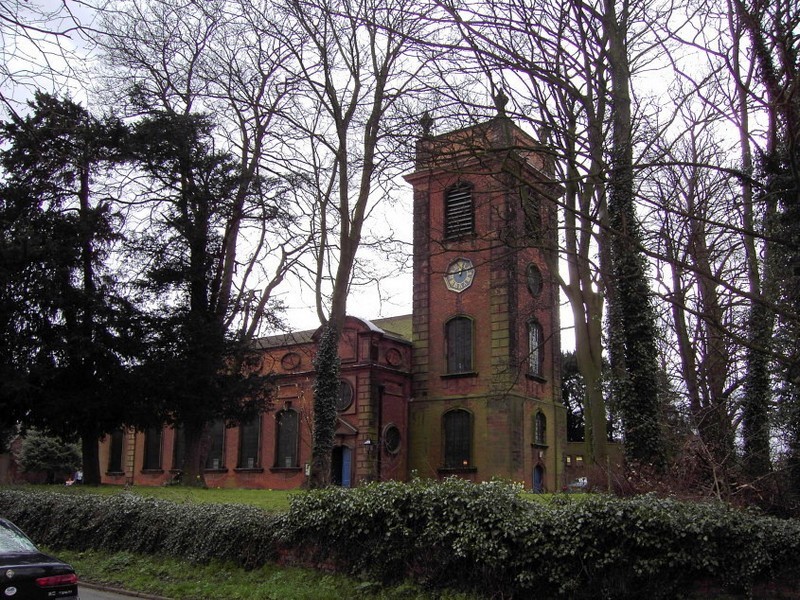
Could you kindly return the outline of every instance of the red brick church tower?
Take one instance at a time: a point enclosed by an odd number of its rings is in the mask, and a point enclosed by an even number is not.
[[[500,106],[500,116],[481,124],[433,137],[426,131],[417,146],[416,171],[405,178],[414,188],[413,323],[413,383],[409,425],[409,468],[421,477],[462,476],[478,482],[498,477],[525,482],[525,488],[551,492],[562,487],[566,415],[560,400],[560,359],[558,286],[551,273],[556,268],[557,218],[555,199],[560,195],[542,146],[505,117]]]

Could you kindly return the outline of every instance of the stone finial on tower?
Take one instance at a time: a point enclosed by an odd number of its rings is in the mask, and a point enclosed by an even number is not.
[[[430,137],[434,122],[433,118],[427,110],[426,110],[420,119],[420,124],[422,128],[422,137]]]
[[[505,108],[509,100],[508,96],[504,92],[502,88],[498,88],[497,94],[494,97],[494,101],[498,112],[498,116],[506,116]]]
[[[545,124],[541,124],[538,129],[538,133],[539,141],[542,145],[546,146],[550,145],[551,140],[552,130],[549,126]]]

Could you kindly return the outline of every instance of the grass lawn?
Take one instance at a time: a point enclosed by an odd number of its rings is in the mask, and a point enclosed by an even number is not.
[[[249,571],[230,565],[215,563],[208,565],[196,565],[170,558],[142,556],[125,553],[109,555],[97,552],[73,552],[60,550],[53,552],[74,566],[81,580],[112,587],[179,600],[338,600],[345,598],[372,600],[478,600],[471,596],[455,593],[430,594],[418,586],[408,585],[385,587],[373,582],[365,582],[341,575],[306,569],[268,565]]]
[[[268,565],[249,571],[230,565],[215,563],[208,565],[197,565],[174,559],[121,553],[110,555],[93,551],[79,552],[59,550],[51,552],[75,567],[81,580],[114,588],[178,600],[339,600],[343,599],[362,600],[481,600],[481,597],[449,591],[428,592],[419,586],[409,584],[386,587],[374,582],[366,582],[345,576],[306,569]],[[715,600],[735,600],[737,596],[721,593],[714,596]],[[699,593],[688,595],[687,600],[708,600],[706,595]]]
[[[180,503],[200,503],[245,504],[255,506],[269,512],[282,512],[288,510],[292,496],[305,493],[301,490],[265,490],[222,488],[210,488],[206,489],[176,486],[161,486],[157,487],[141,486],[130,487],[107,485],[97,487],[85,486],[35,485],[23,485],[21,486],[8,486],[9,488],[28,489],[69,494],[86,494],[112,495],[127,492],[146,497],[153,497]],[[558,494],[536,494],[525,492],[522,497],[531,501],[546,502],[556,496],[565,500],[578,501],[587,495],[582,493]]]
[[[234,489],[212,488],[207,489],[175,486],[162,486],[158,487],[138,486],[130,487],[106,485],[96,487],[86,486],[26,485],[24,486],[8,486],[12,488],[28,489],[69,494],[85,494],[112,495],[127,492],[147,497],[153,497],[180,503],[203,503],[246,504],[258,507],[269,512],[282,512],[288,510],[291,496],[303,491]]]

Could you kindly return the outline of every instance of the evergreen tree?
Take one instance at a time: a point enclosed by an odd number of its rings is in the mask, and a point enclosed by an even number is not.
[[[123,416],[122,393],[127,361],[135,351],[135,318],[130,304],[117,294],[114,275],[105,265],[109,250],[116,239],[114,203],[102,193],[99,181],[121,158],[119,148],[126,130],[116,119],[99,120],[73,101],[37,92],[26,117],[14,116],[0,127],[0,134],[6,145],[0,156],[7,177],[0,193],[0,218],[2,222],[0,314],[4,349],[0,398],[6,423],[17,420],[69,437],[81,438],[86,483],[98,484],[100,477],[97,440],[122,424]]]
[[[67,442],[58,437],[46,435],[35,429],[30,429],[24,437],[16,458],[23,472],[46,472],[47,483],[55,483],[57,475],[63,475],[70,474],[80,468],[82,463],[81,448],[76,444]]]
[[[243,218],[233,209],[241,175],[230,155],[214,151],[213,124],[205,115],[180,115],[163,111],[152,111],[134,127],[130,150],[136,164],[146,176],[146,188],[140,196],[153,215],[148,231],[135,240],[135,255],[146,267],[139,282],[151,309],[148,322],[150,329],[149,349],[142,365],[137,370],[140,410],[135,420],[139,426],[166,424],[180,425],[186,438],[182,483],[205,486],[203,471],[208,448],[207,426],[214,420],[245,421],[269,407],[268,374],[247,371],[245,340],[236,341],[227,333],[229,301],[221,287],[225,238],[233,220]],[[255,194],[260,188],[254,183],[251,188]]]

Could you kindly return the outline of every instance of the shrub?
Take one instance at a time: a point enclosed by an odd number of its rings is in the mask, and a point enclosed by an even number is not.
[[[26,530],[37,542],[55,547],[162,554],[205,563],[215,558],[251,568],[288,554],[307,564],[321,564],[374,580],[393,583],[407,578],[432,588],[452,588],[498,597],[587,598],[674,598],[691,592],[700,583],[747,593],[762,582],[780,582],[796,586],[800,580],[800,522],[752,514],[718,503],[692,503],[647,496],[624,499],[602,496],[559,496],[549,501],[525,499],[519,486],[498,482],[472,484],[456,478],[442,482],[376,483],[353,489],[329,488],[295,496],[287,514],[275,516],[252,507],[240,505],[184,504],[124,494],[109,497],[9,490],[0,490],[0,512]]]
[[[800,522],[774,519],[736,510],[721,504],[688,503],[648,496],[624,499],[601,496],[578,499],[559,497],[548,503],[521,500],[519,487],[498,482],[475,484],[453,479],[440,483],[417,481],[407,484],[373,484],[352,490],[328,489],[295,498],[282,526],[282,542],[291,548],[305,548],[305,559],[330,562],[343,570],[388,582],[410,577],[434,587],[451,587],[499,596],[593,598],[673,598],[692,589],[700,581],[711,581],[734,590],[750,590],[754,584],[779,578],[792,582],[800,581],[800,568],[793,557],[800,549]]]
[[[21,446],[16,458],[23,472],[42,472],[46,473],[48,483],[54,483],[58,475],[62,476],[77,470],[81,464],[81,449],[76,443],[68,443],[58,437],[46,435],[38,430],[31,429],[23,439]]]
[[[206,504],[180,504],[126,493],[107,497],[87,494],[69,495],[50,492],[33,492],[3,489],[0,493],[0,512],[24,530],[38,543],[56,548],[63,547],[77,550],[96,549],[176,556],[202,563],[215,559],[227,560],[248,569],[275,559],[274,533],[277,517],[253,507],[238,505]]]

